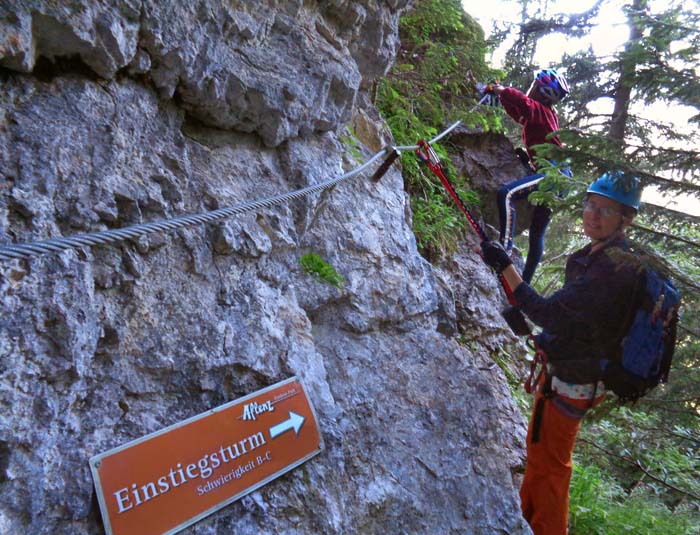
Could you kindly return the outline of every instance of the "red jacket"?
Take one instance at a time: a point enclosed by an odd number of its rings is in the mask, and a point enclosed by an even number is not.
[[[505,110],[510,117],[523,126],[522,133],[522,138],[531,160],[535,154],[531,147],[538,144],[549,143],[562,146],[561,140],[556,136],[546,140],[546,136],[552,132],[559,129],[558,117],[552,108],[528,97],[517,89],[508,86],[500,94],[500,100]]]

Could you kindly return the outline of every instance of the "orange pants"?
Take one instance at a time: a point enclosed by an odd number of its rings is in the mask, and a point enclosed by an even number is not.
[[[569,485],[572,471],[571,459],[577,434],[580,426],[580,419],[565,415],[553,402],[552,398],[544,399],[539,431],[539,438],[537,442],[532,442],[534,414],[539,400],[543,398],[540,387],[537,392],[532,417],[530,421],[527,438],[527,462],[525,474],[520,493],[523,515],[531,527],[535,535],[566,535],[568,530]],[[578,400],[560,397],[565,402],[579,409],[586,409],[592,406],[590,399]],[[598,396],[592,405],[600,403],[605,396]]]

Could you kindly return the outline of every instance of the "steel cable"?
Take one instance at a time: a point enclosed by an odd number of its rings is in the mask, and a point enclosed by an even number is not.
[[[404,146],[402,147],[386,147],[376,153],[364,164],[339,177],[318,184],[268,198],[251,201],[230,207],[223,208],[204,213],[182,216],[166,220],[139,224],[127,227],[33,242],[0,245],[0,260],[24,259],[50,253],[59,253],[65,250],[89,246],[100,245],[131,239],[136,239],[147,234],[160,231],[168,231],[195,225],[215,222],[246,212],[269,207],[327,189],[362,172],[377,160],[395,150],[415,150],[419,146]],[[433,144],[457,127],[462,121],[457,121],[429,142]]]

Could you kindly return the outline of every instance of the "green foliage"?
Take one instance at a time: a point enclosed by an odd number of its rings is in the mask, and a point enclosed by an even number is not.
[[[570,489],[570,535],[577,535],[695,535],[700,527],[700,521],[683,511],[674,512],[657,502],[635,495],[629,495],[618,484],[596,465],[583,465],[575,463],[573,467],[572,479]]]
[[[626,493],[632,494],[639,498],[653,498],[663,503],[665,507],[676,508],[690,497],[700,496],[700,445],[698,441],[697,426],[691,421],[669,423],[666,415],[655,407],[663,397],[663,391],[658,391],[633,408],[623,407],[610,410],[615,404],[610,400],[608,408],[602,408],[603,417],[596,421],[596,414],[592,416],[593,423],[582,430],[577,455],[588,458],[597,456],[596,465],[608,474],[614,474],[617,485]]]
[[[679,2],[671,2],[668,10],[658,13],[652,13],[642,1],[636,10],[632,5],[628,9],[628,16],[634,24],[643,29],[643,38],[636,42],[627,52],[635,67],[632,81],[639,98],[649,104],[661,99],[695,107],[700,106],[700,82],[692,67],[700,60],[700,17],[697,12],[685,10]],[[695,121],[700,120],[700,114],[695,116]]]
[[[447,43],[452,38],[459,37],[464,33],[465,27],[463,20],[463,12],[458,1],[450,1],[431,0],[421,2],[411,11],[402,18],[402,29],[403,33],[402,40],[417,44],[429,42],[439,37]],[[477,33],[480,29],[482,42],[484,38],[482,29],[478,27],[473,29]]]
[[[299,262],[305,273],[314,277],[318,280],[329,284],[338,288],[341,288],[345,281],[343,277],[337,273],[335,269],[321,258],[318,254],[310,252],[305,254],[300,258]]]
[[[452,254],[456,249],[457,239],[465,230],[466,220],[463,214],[454,207],[452,201],[442,189],[442,187],[431,182],[420,185],[423,191],[412,198],[413,218],[413,229],[416,236],[418,246],[426,258],[438,258],[442,253]],[[476,207],[480,201],[474,192],[458,189],[457,193],[467,207]]]
[[[475,82],[495,77],[501,74],[488,68],[484,62],[485,48],[483,30],[472,18],[465,14],[459,0],[417,0],[412,9],[401,18],[400,25],[401,46],[396,63],[388,76],[380,81],[378,88],[377,105],[390,128],[397,145],[413,145],[420,139],[429,140],[454,121],[461,120],[469,127],[501,130],[503,111],[491,108],[476,111],[474,107],[479,97],[475,89]],[[431,260],[454,249],[457,236],[467,222],[429,170],[420,165],[413,153],[405,153],[402,159],[404,178],[414,214],[414,231],[422,254]],[[457,176],[448,150],[436,145],[436,151],[440,157],[443,170],[463,196],[463,202],[475,205],[478,201],[468,187],[468,177]]]
[[[356,162],[361,163],[362,161],[362,155],[360,151],[360,143],[356,136],[351,128],[348,128],[349,133],[346,135],[341,135],[339,138],[340,140],[346,148],[348,152],[352,155]]]
[[[455,251],[458,236],[464,228],[464,223],[460,214],[449,205],[439,191],[432,190],[427,197],[418,196],[412,199],[413,217],[413,228],[419,248],[428,259],[438,257],[441,251],[451,253]]]

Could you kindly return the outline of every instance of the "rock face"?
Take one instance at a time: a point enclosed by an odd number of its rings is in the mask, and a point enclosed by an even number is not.
[[[532,174],[524,168],[515,155],[514,149],[507,137],[499,133],[487,133],[477,130],[471,130],[461,126],[453,131],[450,139],[454,146],[459,147],[459,152],[453,159],[456,168],[459,173],[469,177],[473,189],[480,194],[485,203],[482,210],[484,219],[497,229],[499,225],[499,219],[495,193],[500,186]],[[532,214],[532,205],[525,200],[515,201],[516,211],[516,233],[520,233],[529,227]]]
[[[323,192],[228,219],[222,223],[153,234],[120,244],[0,263],[2,315],[0,326],[0,533],[95,534],[103,533],[88,458],[296,374],[301,378],[315,406],[326,447],[321,455],[185,531],[198,534],[531,533],[521,518],[511,472],[522,463],[524,424],[512,401],[503,375],[489,356],[513,341],[496,312],[501,305],[496,282],[473,254],[474,243],[441,267],[432,267],[417,252],[400,173],[395,167],[377,184],[362,175]],[[352,169],[390,139],[365,92],[390,65],[396,45],[398,17],[408,1],[258,2],[56,2],[29,0],[16,7],[0,6],[0,242],[26,242],[126,226],[234,205],[316,184]],[[298,258],[311,250],[326,259],[346,280],[341,290],[303,274]],[[344,128],[350,122],[359,141]]]
[[[399,11],[409,0],[385,1],[386,9],[373,0],[320,2],[312,8],[301,1],[221,2],[214,0],[194,3],[180,2],[53,2],[29,0],[17,8],[5,7],[0,36],[3,40],[0,65],[20,72],[32,72],[40,59],[73,58],[101,78],[110,79],[121,73],[137,77],[142,74],[165,100],[176,97],[182,110],[211,126],[242,132],[256,132],[267,146],[275,146],[290,138],[331,130],[349,121],[355,97],[363,79],[371,80],[384,73],[392,61],[397,39],[396,27]]]

